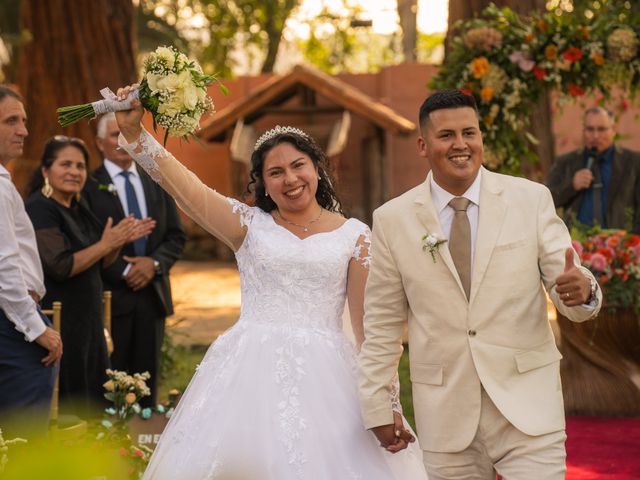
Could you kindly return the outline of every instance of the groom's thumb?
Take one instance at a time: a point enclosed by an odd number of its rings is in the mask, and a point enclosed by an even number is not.
[[[574,253],[573,248],[567,248],[565,251],[565,263],[564,272],[566,272],[570,270],[575,266],[573,261],[574,257]]]

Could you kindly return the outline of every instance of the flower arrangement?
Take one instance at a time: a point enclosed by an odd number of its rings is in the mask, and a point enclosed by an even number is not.
[[[526,130],[531,120],[534,105],[543,92],[552,90],[561,94],[560,103],[592,94],[603,100],[610,99],[611,86],[618,86],[622,96],[620,105],[628,106],[627,96],[633,96],[640,85],[639,24],[625,7],[596,11],[591,18],[572,14],[561,15],[554,11],[534,14],[532,18],[524,19],[508,8],[501,8],[491,5],[483,11],[482,17],[464,22],[461,26],[461,36],[454,38],[445,63],[429,85],[433,89],[456,88],[475,97],[480,113],[480,122],[484,137],[486,166],[491,169],[519,175],[522,160],[536,161],[536,157],[529,146],[538,142]]]
[[[607,309],[626,308],[631,309],[640,316],[640,235],[630,234],[623,230],[604,230],[594,229],[582,235],[574,230],[574,237],[581,237],[573,241],[573,246],[580,258],[583,265],[589,269],[595,276],[604,292],[604,304]]]
[[[151,394],[146,382],[151,375],[147,372],[129,375],[125,372],[107,369],[108,380],[103,386],[106,391],[105,398],[113,403],[113,406],[105,410],[105,417],[100,424],[100,428],[96,436],[97,441],[106,442],[112,446],[117,447],[120,456],[128,465],[128,471],[131,478],[139,478],[149,461],[152,452],[147,446],[134,444],[129,433],[127,422],[133,416],[141,413],[141,408],[137,402],[143,397]]]
[[[207,88],[212,82],[217,81],[223,93],[227,94],[227,90],[213,75],[206,75],[198,63],[189,59],[172,47],[159,47],[144,61],[143,77],[137,90],[131,93],[125,101],[119,102],[108,88],[102,89],[103,100],[81,105],[62,107],[57,109],[60,126],[65,127],[85,118],[91,118],[104,113],[128,109],[133,99],[138,98],[144,108],[152,113],[154,129],[159,125],[165,128],[164,144],[169,136],[175,136],[187,139],[198,129],[201,116],[205,113],[213,110],[213,102],[207,94]]]

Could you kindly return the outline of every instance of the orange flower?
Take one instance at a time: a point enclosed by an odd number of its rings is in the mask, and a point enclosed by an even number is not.
[[[489,101],[493,98],[494,94],[494,90],[491,86],[486,86],[481,89],[480,96],[483,101],[487,102]]]
[[[556,45],[554,44],[550,44],[545,47],[544,53],[545,51],[545,57],[549,60],[556,60],[558,56],[558,49]]]
[[[546,22],[542,19],[539,19],[536,24],[539,30],[543,32],[545,32],[548,30],[548,26]]]
[[[585,39],[589,38],[590,34],[589,30],[587,26],[582,25],[582,26],[579,27],[578,30],[582,37]]]
[[[476,58],[472,60],[471,64],[471,68],[473,76],[478,79],[486,76],[489,70],[489,62],[487,58],[483,56]]]
[[[605,60],[604,56],[600,53],[598,52],[594,52],[591,56],[591,58],[596,65],[603,65],[605,61]]]
[[[524,42],[527,44],[531,43],[534,39],[535,37],[533,33],[531,32],[530,32],[526,34],[524,38]]]

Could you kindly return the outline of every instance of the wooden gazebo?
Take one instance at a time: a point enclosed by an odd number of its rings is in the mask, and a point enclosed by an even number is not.
[[[235,194],[241,194],[246,185],[248,164],[254,144],[260,134],[278,124],[298,127],[312,135],[329,156],[334,173],[338,177],[340,194],[344,197],[351,213],[369,221],[372,210],[387,199],[388,184],[383,175],[385,161],[389,154],[387,146],[387,135],[409,135],[417,129],[415,124],[392,109],[347,82],[306,65],[297,65],[291,72],[283,76],[274,76],[250,91],[246,97],[235,101],[216,113],[199,133],[199,137],[209,142],[228,142],[231,161],[232,183]]]

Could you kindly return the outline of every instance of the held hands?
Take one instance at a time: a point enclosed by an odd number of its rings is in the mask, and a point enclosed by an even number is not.
[[[379,441],[382,447],[392,453],[396,453],[408,447],[408,444],[415,442],[415,438],[404,426],[402,417],[400,413],[393,411],[394,420],[394,424],[378,426],[371,429]]]
[[[137,99],[132,101],[132,109],[128,110],[115,112],[116,119],[122,134],[129,143],[135,142],[139,137],[142,131],[141,122],[144,112],[143,108],[140,101]],[[123,100],[127,97],[131,90],[138,88],[140,84],[134,84],[117,89],[117,100]]]
[[[41,363],[47,367],[54,363],[59,361],[63,353],[63,346],[60,334],[56,331],[49,327],[48,326],[43,333],[35,339],[35,342],[50,352],[45,357],[41,359]]]
[[[566,306],[570,307],[584,304],[588,300],[591,291],[590,287],[590,283],[588,279],[575,265],[573,261],[574,251],[572,248],[567,248],[565,252],[565,263],[564,272],[556,278],[556,290],[560,298]]]
[[[131,264],[131,266],[125,278],[126,283],[132,290],[137,291],[148,285],[155,276],[155,269],[154,260],[150,257],[135,257],[123,256],[124,260]]]
[[[575,173],[573,178],[572,183],[574,190],[578,191],[589,188],[593,180],[593,174],[591,170],[584,168],[579,170]]]

